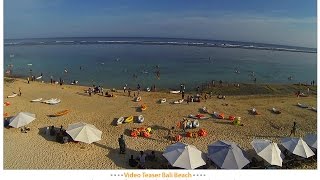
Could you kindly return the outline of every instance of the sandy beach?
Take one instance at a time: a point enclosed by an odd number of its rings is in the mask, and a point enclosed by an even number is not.
[[[317,97],[315,93],[311,93],[308,97],[298,97],[284,89],[285,94],[228,95],[225,100],[216,98],[216,90],[213,97],[201,102],[174,104],[172,102],[181,98],[181,94],[171,94],[164,92],[141,92],[142,102],[136,102],[120,89],[113,94],[117,97],[105,97],[98,94],[89,96],[83,91],[88,87],[67,85],[60,86],[31,81],[29,85],[26,80],[16,79],[13,83],[4,82],[4,102],[9,101],[12,105],[3,107],[6,114],[13,116],[20,112],[30,112],[36,114],[36,119],[27,126],[31,129],[28,133],[21,133],[19,128],[4,128],[4,169],[129,169],[128,160],[131,154],[137,156],[141,150],[149,152],[155,150],[157,156],[161,156],[161,152],[171,143],[166,138],[169,129],[190,114],[199,114],[203,106],[207,107],[209,111],[223,112],[227,116],[231,115],[240,116],[244,126],[236,126],[227,120],[219,120],[212,117],[206,120],[200,120],[200,127],[208,131],[208,137],[189,138],[185,137],[180,142],[192,144],[202,151],[206,153],[208,145],[218,140],[224,140],[233,141],[246,150],[253,149],[250,143],[254,138],[268,139],[278,143],[280,139],[289,136],[294,120],[298,125],[297,137],[317,132],[317,113],[308,109],[299,108],[296,103],[303,103],[317,108]],[[83,122],[92,124],[102,131],[102,140],[92,144],[78,143],[61,144],[55,141],[55,137],[44,134],[45,128],[51,126],[67,128],[70,123]],[[135,138],[130,137],[130,129],[143,126],[150,126],[153,132],[150,138],[139,137]],[[115,121],[121,116],[126,117],[132,115],[137,116],[141,114],[146,118],[143,124],[129,123],[116,126]],[[29,101],[38,98],[48,99],[53,98],[61,98],[61,103],[54,105],[49,105],[42,103],[33,103]],[[127,146],[127,152],[124,156],[119,154],[118,137],[124,133]],[[48,117],[50,115],[69,108],[70,113],[60,117]],[[20,87],[23,95],[13,98],[6,98],[14,92],[18,93]],[[279,108],[283,112],[278,115],[274,114],[269,110],[273,107]],[[262,115],[252,115],[249,111],[254,106]],[[318,165],[314,164],[298,168],[315,169]],[[142,112],[139,107],[142,103],[147,105],[147,110]],[[162,104],[158,103],[160,98],[167,98],[167,103]],[[308,88],[301,85],[300,90],[306,93]],[[176,134],[182,132],[178,128]],[[197,131],[197,129],[190,129],[189,131]],[[190,94],[186,93],[185,97]]]

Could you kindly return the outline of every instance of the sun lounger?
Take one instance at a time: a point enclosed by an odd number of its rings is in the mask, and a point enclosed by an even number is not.
[[[39,102],[43,99],[42,98],[38,98],[38,99],[31,100],[31,102]]]
[[[15,93],[6,97],[9,98],[13,98],[17,96],[17,94]]]

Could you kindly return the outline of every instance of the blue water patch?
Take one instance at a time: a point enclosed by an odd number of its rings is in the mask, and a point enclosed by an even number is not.
[[[126,84],[135,88],[138,83],[143,87],[154,86],[166,88],[173,88],[178,87],[180,83],[185,83],[190,89],[201,83],[222,80],[232,83],[245,82],[253,82],[255,77],[259,83],[286,83],[309,82],[316,79],[317,65],[316,49],[259,44],[252,44],[237,42],[207,41],[201,40],[142,38],[143,39],[125,38],[63,38],[61,39],[39,39],[17,40],[5,40],[4,53],[4,70],[11,69],[13,74],[27,76],[31,73],[36,76],[43,74],[45,80],[50,80],[51,75],[58,81],[60,77],[68,83],[76,79],[83,85],[89,85],[93,84],[119,88]],[[287,79],[292,75],[292,81]],[[265,47],[259,49],[255,47]],[[12,63],[13,67],[9,67]]]

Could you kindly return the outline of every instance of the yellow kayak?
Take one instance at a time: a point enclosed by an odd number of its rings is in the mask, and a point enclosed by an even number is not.
[[[61,116],[69,113],[71,111],[69,110],[65,110],[58,112],[53,115],[55,116]]]
[[[124,121],[125,123],[129,123],[133,122],[133,116],[131,116],[127,117]]]

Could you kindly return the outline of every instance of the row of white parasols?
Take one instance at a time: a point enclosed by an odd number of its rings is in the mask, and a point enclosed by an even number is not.
[[[240,169],[247,165],[250,161],[246,157],[244,151],[238,145],[233,142],[219,140],[208,146],[208,157],[219,167],[223,169]],[[187,169],[194,169],[206,164],[206,155],[194,146],[178,142],[167,147],[163,155],[172,166]],[[308,134],[303,138],[285,138],[281,139],[282,146],[292,153],[303,158],[308,158],[314,155],[313,151],[309,147],[317,149],[317,134]],[[284,156],[276,143],[269,141],[270,140],[254,139],[251,143],[256,153],[271,165],[282,166],[282,162]],[[68,126],[66,132],[76,141],[84,142],[89,144],[101,140],[102,132],[94,126],[90,124],[79,122]],[[9,125],[16,128],[24,126],[36,119],[34,114],[26,112],[21,112],[17,115],[9,120]]]
[[[66,132],[72,137],[74,141],[78,141],[88,143],[88,144],[101,140],[102,131],[98,129],[93,125],[81,122],[78,123],[70,124],[67,129]],[[35,114],[34,114],[27,112],[21,112],[16,116],[12,117],[9,121],[9,126],[16,127],[14,128],[19,128],[25,126],[35,120],[36,118]]]

